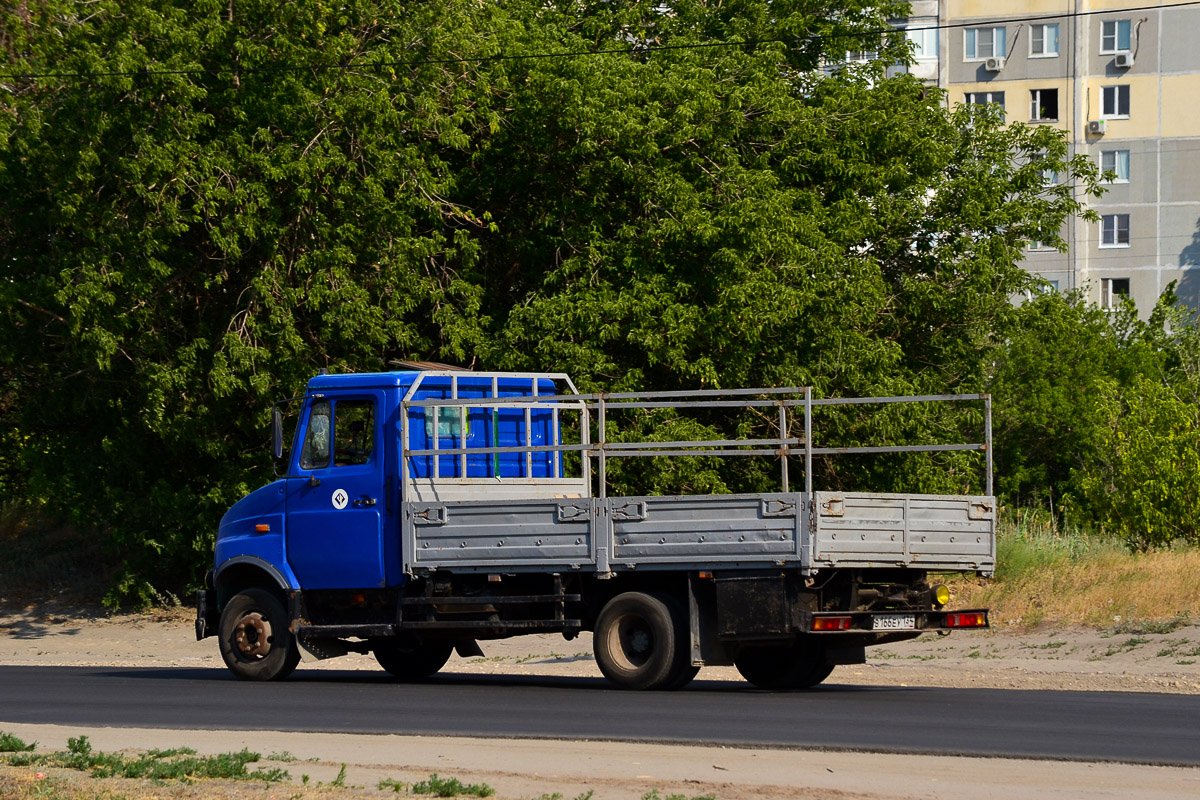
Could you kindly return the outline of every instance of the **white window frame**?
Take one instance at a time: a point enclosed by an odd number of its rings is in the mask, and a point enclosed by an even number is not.
[[[1101,31],[1100,54],[1112,54],[1131,51],[1132,38],[1131,19],[1112,19],[1101,21]],[[1121,33],[1124,28],[1125,47],[1121,47]],[[1111,25],[1112,33],[1108,33]],[[1110,40],[1112,45],[1107,45]]]
[[[1129,119],[1131,115],[1131,93],[1129,84],[1101,86],[1101,119]],[[1124,97],[1125,113],[1120,113],[1122,93]],[[1109,101],[1112,97],[1114,110],[1109,112]]]
[[[1130,216],[1127,212],[1123,214],[1106,214],[1101,216],[1101,233],[1099,247],[1103,249],[1129,248],[1131,239],[1130,230]],[[1125,241],[1121,241],[1123,232]]]
[[[1126,149],[1115,149],[1100,151],[1099,165],[1101,173],[1112,171],[1118,176],[1113,180],[1105,182],[1115,184],[1126,184],[1130,182],[1131,163],[1130,151]],[[1111,159],[1111,166],[1105,164]],[[1120,169],[1123,165],[1124,170]]]
[[[1033,252],[1057,252],[1056,248],[1040,240],[1032,240],[1029,245],[1029,250]]]
[[[916,25],[906,29],[906,34],[913,47],[914,58],[919,61],[934,61],[938,60],[939,38],[939,31],[937,27],[930,27],[923,25]],[[930,44],[929,38],[933,38]]]
[[[964,61],[968,62],[979,61],[985,61],[989,58],[1006,56],[1006,26],[991,26],[990,27],[968,28],[964,30]],[[982,32],[987,32],[991,53],[980,55],[980,36]]]
[[[1132,283],[1130,278],[1105,278],[1101,280],[1101,307],[1109,309],[1119,308],[1121,303],[1114,303],[1114,298],[1132,298]],[[1124,294],[1114,293],[1114,282],[1122,282],[1126,291]]]
[[[1030,120],[1033,122],[1058,122],[1059,114],[1058,88],[1048,88],[1044,89],[1034,89],[1030,90]],[[1041,107],[1041,95],[1045,92],[1053,92],[1055,95],[1055,102],[1056,112],[1054,117],[1045,117],[1039,116],[1039,111]]]
[[[1029,54],[1029,58],[1058,58],[1060,51],[1059,24],[1055,23],[1031,24]],[[1046,50],[1046,44],[1047,40],[1046,31],[1053,28],[1053,51]],[[1036,51],[1034,45],[1037,40],[1034,35],[1040,28],[1041,34],[1042,51]]]
[[[1005,93],[1002,91],[982,91],[980,92],[969,92],[965,93],[965,102],[969,105],[982,105],[995,104],[1000,106],[1002,110],[1006,111],[1005,102]],[[983,95],[987,98],[981,103],[974,99]],[[993,98],[998,96],[998,100]]]

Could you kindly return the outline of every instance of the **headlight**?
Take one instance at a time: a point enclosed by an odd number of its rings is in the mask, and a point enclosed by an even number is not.
[[[932,592],[934,603],[938,606],[944,606],[950,601],[950,590],[944,585],[939,585],[933,588]]]

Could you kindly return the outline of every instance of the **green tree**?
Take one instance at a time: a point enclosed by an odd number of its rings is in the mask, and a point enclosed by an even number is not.
[[[1112,311],[1087,302],[1083,292],[1040,294],[1015,309],[1016,320],[1003,347],[998,351],[989,388],[995,394],[995,433],[999,492],[1013,505],[1059,505],[1068,488],[1072,471],[1086,470],[1100,454],[1100,431],[1108,424],[1102,400],[1115,387],[1129,386],[1138,375],[1158,376],[1165,362],[1160,340],[1164,335],[1160,313],[1147,323],[1140,322],[1132,304]],[[1172,294],[1165,297],[1163,308],[1174,302]]]
[[[1109,380],[1099,381],[1097,404],[1103,423],[1097,436],[1095,457],[1072,472],[1072,490],[1067,499],[1075,513],[1094,523],[1097,528],[1120,537],[1134,550],[1145,550],[1177,542],[1200,543],[1200,518],[1195,511],[1200,507],[1200,406],[1192,399],[1184,399],[1173,387],[1138,373],[1124,386]]]
[[[880,34],[905,4],[862,0],[743,0],[715,3],[347,0],[339,4],[41,0],[0,11],[0,204],[0,363],[6,417],[22,437],[16,469],[31,492],[106,537],[128,568],[112,598],[181,589],[200,574],[221,509],[262,479],[269,402],[296,393],[315,368],[379,369],[395,358],[436,359],[479,367],[566,370],[589,389],[811,384],[827,395],[979,390],[1016,316],[1008,300],[1032,284],[1017,264],[1025,240],[1050,241],[1095,183],[1095,169],[1082,157],[1068,162],[1060,134],[942,109],[942,96],[908,76],[884,77],[907,47],[901,34]],[[821,468],[835,481],[866,473],[878,487],[979,488],[964,458]],[[961,421],[892,410],[869,418],[828,416],[828,435],[845,439],[923,437]],[[765,485],[766,475],[744,464],[715,473],[705,466],[662,479],[698,487]],[[842,65],[850,50],[877,50],[870,64]],[[1043,185],[1044,167],[1069,177],[1058,187]],[[702,419],[665,422],[685,431],[711,423]]]

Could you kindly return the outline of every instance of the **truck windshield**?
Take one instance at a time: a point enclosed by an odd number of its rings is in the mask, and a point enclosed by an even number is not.
[[[331,403],[327,400],[318,400],[311,405],[305,438],[300,460],[301,469],[310,470],[328,467],[331,453]]]

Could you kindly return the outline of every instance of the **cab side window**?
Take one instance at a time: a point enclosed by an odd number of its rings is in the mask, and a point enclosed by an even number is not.
[[[310,470],[329,467],[331,450],[332,406],[328,400],[318,400],[311,405],[306,435],[301,453],[300,464],[301,469]]]
[[[334,459],[334,466],[349,466],[366,464],[370,461],[374,446],[374,404],[369,401],[339,401],[335,407],[335,417],[334,432],[335,436]]]

